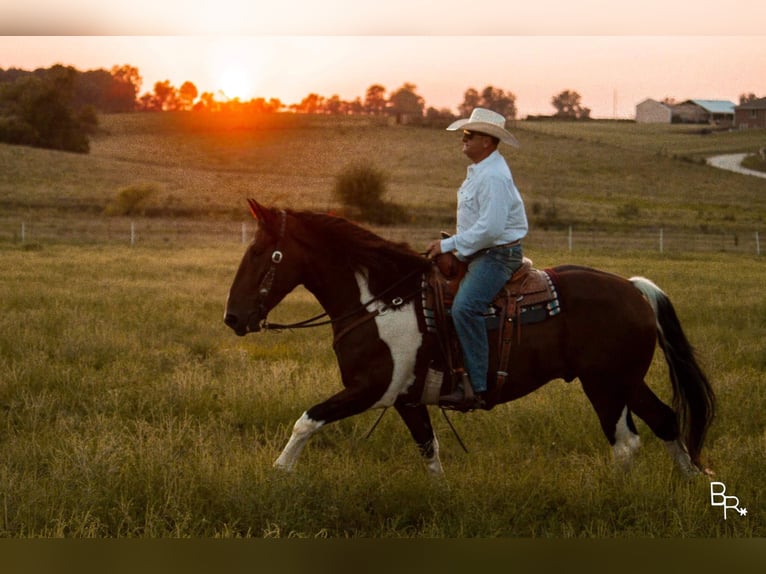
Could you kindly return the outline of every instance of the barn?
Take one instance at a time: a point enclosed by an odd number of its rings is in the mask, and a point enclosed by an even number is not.
[[[735,105],[733,102],[725,100],[712,100],[692,99],[672,106],[673,123],[704,123],[722,125],[732,125],[734,120],[734,111]]]
[[[648,98],[636,105],[636,122],[641,123],[671,123],[672,115],[671,109],[668,105],[650,98]]]
[[[649,98],[636,105],[636,121],[640,123],[686,123],[730,125],[734,123],[735,103],[724,100],[710,100],[694,99],[675,104],[664,103]]]
[[[766,97],[741,104],[735,107],[734,125],[742,129],[749,128],[766,128]]]

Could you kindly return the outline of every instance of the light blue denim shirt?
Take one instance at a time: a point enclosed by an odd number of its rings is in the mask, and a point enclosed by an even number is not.
[[[467,258],[482,249],[513,242],[524,238],[528,230],[528,224],[522,197],[514,183],[511,172],[504,158],[496,150],[481,162],[468,166],[466,178],[458,191],[457,218],[456,234],[441,241],[441,248],[443,252],[457,251],[459,258]]]

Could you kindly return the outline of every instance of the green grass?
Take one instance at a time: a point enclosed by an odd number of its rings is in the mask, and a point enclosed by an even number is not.
[[[470,452],[465,455],[437,410],[432,413],[448,478],[443,484],[430,481],[404,425],[390,412],[369,439],[363,439],[379,414],[373,411],[323,428],[311,441],[291,476],[271,468],[302,411],[341,388],[328,328],[236,338],[221,322],[226,295],[243,249],[238,240],[247,197],[294,208],[339,209],[331,194],[335,177],[345,167],[363,160],[388,173],[390,200],[406,208],[407,220],[377,231],[419,247],[453,223],[455,190],[466,173],[457,138],[440,130],[391,126],[365,118],[211,116],[203,114],[136,114],[105,117],[89,156],[0,145],[0,536],[9,537],[532,537],[749,537],[766,535],[762,516],[765,433],[763,260],[734,250],[731,236],[744,245],[764,223],[764,181],[703,166],[703,155],[757,149],[755,131],[701,135],[683,126],[641,126],[619,122],[582,123],[520,122],[513,128],[524,147],[506,154],[533,221],[526,252],[539,268],[569,262],[652,278],[669,293],[719,397],[719,416],[711,430],[705,455],[720,479],[751,513],[723,521],[721,509],[710,507],[707,480],[687,482],[677,474],[661,443],[639,422],[644,445],[629,476],[614,472],[610,450],[579,384],[551,383],[533,395],[485,413],[451,416]],[[125,189],[151,189],[135,219],[139,242],[128,247],[129,219],[105,214]],[[319,311],[309,293],[298,288],[269,317],[277,323],[303,319]],[[665,366],[657,356],[647,381],[665,401],[671,395]],[[690,251],[677,237],[701,234],[710,238]],[[664,255],[656,250],[658,227],[668,230]],[[574,251],[567,251],[567,226],[575,229]],[[20,222],[25,222],[26,243],[20,242]]]
[[[578,383],[553,382],[533,395],[487,412],[451,416],[470,452],[463,453],[437,410],[433,414],[448,479],[442,484],[430,481],[404,426],[393,413],[387,414],[369,440],[363,438],[379,413],[370,412],[324,428],[310,442],[292,476],[271,469],[300,412],[340,389],[329,331],[323,329],[236,337],[221,322],[226,293],[242,250],[235,243],[228,246],[169,248],[45,246],[34,252],[8,246],[0,248],[5,273],[0,281],[0,457],[0,535],[14,537],[201,537],[445,537],[503,536],[520,537],[745,537],[766,535],[762,517],[765,434],[762,415],[766,402],[762,345],[766,315],[761,289],[766,275],[761,261],[742,256],[706,255],[580,254],[574,262],[653,278],[669,293],[717,391],[721,407],[705,453],[717,476],[752,514],[723,521],[720,509],[711,507],[706,479],[688,482],[677,474],[661,443],[639,422],[644,445],[629,476],[614,472],[608,445]],[[305,318],[318,310],[312,297],[300,288],[274,311],[275,322]],[[669,387],[665,366],[658,357],[648,377],[652,387],[667,400]],[[573,260],[568,253],[530,251],[542,266]]]

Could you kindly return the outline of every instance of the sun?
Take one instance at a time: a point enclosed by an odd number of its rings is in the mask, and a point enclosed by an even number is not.
[[[247,101],[255,97],[255,93],[256,79],[253,70],[242,64],[234,62],[227,62],[221,66],[216,83],[216,89],[223,93],[227,99],[238,99],[241,101]]]

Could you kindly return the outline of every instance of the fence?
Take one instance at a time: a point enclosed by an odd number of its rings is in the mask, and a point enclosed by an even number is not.
[[[14,243],[32,245],[67,243],[77,244],[158,245],[229,243],[246,244],[252,236],[254,226],[253,222],[147,219],[134,219],[110,218],[74,221],[60,218],[41,220],[0,220],[0,243]],[[612,232],[603,230],[570,228],[565,230],[550,230],[532,229],[525,241],[527,245],[542,249],[567,250],[571,252],[590,250],[648,251],[661,253],[672,252],[726,252],[761,255],[760,231],[745,232],[693,233],[684,231],[660,229],[647,229],[629,232]],[[404,228],[384,228],[377,231],[391,239],[408,241],[415,247],[426,244],[434,235],[433,230]]]

